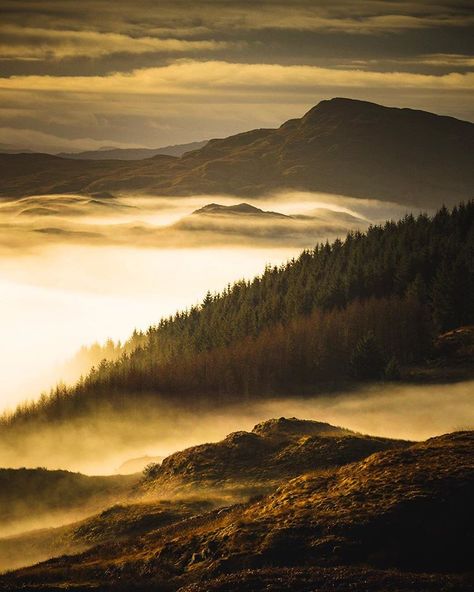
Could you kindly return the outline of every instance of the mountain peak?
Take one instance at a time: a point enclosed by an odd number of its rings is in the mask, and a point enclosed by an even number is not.
[[[301,123],[307,123],[320,116],[329,114],[338,117],[351,114],[356,114],[380,113],[384,111],[400,111],[400,109],[390,107],[386,107],[372,102],[353,99],[342,97],[337,97],[330,99],[321,101],[307,112],[301,119]]]

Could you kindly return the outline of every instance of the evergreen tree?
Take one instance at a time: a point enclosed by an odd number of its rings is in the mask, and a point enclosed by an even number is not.
[[[383,372],[386,364],[381,348],[374,334],[370,332],[360,339],[355,348],[350,360],[351,371],[354,378],[362,380],[379,379],[383,376]]]

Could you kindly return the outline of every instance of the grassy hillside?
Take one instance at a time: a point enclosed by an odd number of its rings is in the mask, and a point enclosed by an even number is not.
[[[241,431],[229,434],[223,441],[197,446],[172,454],[160,464],[148,466],[139,489],[150,495],[192,495],[204,491],[210,496],[227,496],[235,500],[250,495],[269,491],[278,483],[309,471],[321,470],[359,460],[375,452],[392,448],[407,446],[407,442],[390,439],[358,435],[348,430],[320,422],[281,418],[260,423],[250,432]]]
[[[0,584],[5,590],[28,589],[52,590],[65,585],[81,586],[85,589],[134,590],[177,590],[189,584],[188,590],[234,590],[240,580],[244,583],[243,590],[301,590],[328,589],[341,592],[352,582],[351,590],[468,590],[471,584],[472,512],[470,501],[474,492],[474,432],[457,432],[402,448],[375,453],[363,460],[337,468],[305,474],[285,483],[273,493],[260,499],[202,514],[152,531],[137,538],[100,545],[80,555],[60,557],[1,577]],[[425,575],[410,575],[418,571]]]
[[[212,140],[200,149],[189,152],[178,158],[162,155],[140,161],[76,161],[43,155],[0,155],[2,182],[0,194],[14,198],[30,194],[68,192],[142,192],[165,195],[186,195],[198,193],[228,193],[238,195],[255,195],[286,188],[319,191],[365,198],[369,197],[427,207],[438,207],[444,202],[452,204],[472,197],[474,174],[470,155],[474,149],[474,124],[421,111],[389,108],[361,101],[337,98],[320,103],[301,118],[288,121],[276,129],[258,129],[226,138]]]
[[[311,471],[328,469],[364,458],[377,451],[407,446],[408,442],[355,434],[349,430],[320,422],[281,418],[264,422],[255,426],[252,432],[239,432],[231,434],[220,442],[193,447],[171,455],[160,464],[149,465],[139,483],[133,477],[115,498],[118,503],[96,515],[58,528],[40,530],[0,540],[0,569],[22,566],[60,554],[79,552],[98,544],[114,541],[122,541],[222,506],[247,501],[249,497],[268,493],[290,478]],[[30,480],[27,494],[23,501],[22,509],[26,514],[28,505],[37,512],[38,508],[37,498],[44,494],[50,505],[58,504],[57,491],[66,492],[64,503],[80,500],[84,486],[79,476],[62,472],[71,477],[66,487],[63,481],[57,488],[38,488],[39,481]],[[3,479],[11,492],[17,487],[19,479],[15,472],[10,472],[11,480]],[[5,508],[15,508],[16,498],[4,498]],[[55,472],[44,472],[50,481]]]

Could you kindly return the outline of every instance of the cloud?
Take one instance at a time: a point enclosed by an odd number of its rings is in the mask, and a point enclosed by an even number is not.
[[[383,64],[386,68],[389,66],[393,68],[395,66],[398,68],[410,66],[428,66],[436,68],[445,68],[463,70],[474,68],[474,56],[465,54],[435,53],[423,54],[406,57],[387,58],[387,57],[364,59],[353,59],[348,62],[348,67],[370,68],[374,68]]]
[[[210,40],[184,40],[175,38],[141,37],[134,37],[118,33],[101,33],[94,31],[53,30],[42,28],[23,27],[12,25],[7,25],[2,28],[2,41],[0,45],[0,53],[3,59],[27,60],[62,59],[83,56],[95,58],[116,53],[133,54],[140,54],[157,52],[170,53],[181,53],[201,51],[210,51],[228,46],[226,42]]]
[[[128,73],[116,73],[102,77],[92,76],[16,76],[0,79],[0,91],[33,91],[37,93],[78,93],[91,96],[98,94],[133,95],[214,95],[218,92],[237,94],[241,92],[280,93],[312,93],[315,89],[323,87],[366,87],[474,90],[474,72],[433,75],[404,72],[386,72],[332,69],[313,66],[229,63],[221,61],[203,61],[183,60],[163,67],[139,69]]]
[[[55,28],[67,28],[80,22],[84,30],[111,30],[144,31],[153,29],[170,30],[181,29],[189,35],[198,35],[210,30],[226,32],[271,29],[357,33],[374,33],[393,32],[416,29],[439,28],[466,26],[474,20],[469,8],[448,0],[433,2],[425,0],[412,1],[394,0],[389,2],[378,0],[320,0],[316,3],[312,0],[294,0],[290,3],[284,3],[278,0],[262,0],[258,3],[245,0],[204,0],[197,2],[182,0],[163,0],[158,4],[152,0],[138,0],[118,3],[110,0],[84,0],[80,3],[60,3],[48,1],[30,2],[18,0],[4,0],[8,22],[19,22],[28,25],[53,24]]]
[[[341,95],[396,106],[418,108],[472,120],[473,58],[470,30],[474,23],[474,15],[467,5],[453,0],[293,0],[289,3],[282,0],[203,0],[195,3],[188,0],[140,0],[116,2],[109,0],[82,0],[78,2],[58,2],[54,0],[3,0],[0,47],[3,76],[0,80],[0,127],[30,129],[59,137],[103,139],[105,144],[141,144],[146,147],[227,135],[255,127],[274,126],[303,112],[321,100]],[[33,148],[47,150],[51,143],[41,147],[36,142]],[[21,146],[33,147],[26,137]]]
[[[0,135],[2,139],[2,143],[13,146],[28,147],[32,150],[48,152],[54,153],[63,151],[65,152],[91,150],[99,149],[107,143],[107,140],[94,139],[85,137],[72,139],[56,136],[56,135],[29,129],[22,129],[11,127],[0,127]],[[114,142],[114,147],[119,148],[141,148],[141,144],[122,142]]]

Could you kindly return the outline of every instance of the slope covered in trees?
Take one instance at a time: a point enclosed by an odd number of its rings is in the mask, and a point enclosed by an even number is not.
[[[318,390],[321,383],[357,379],[396,378],[399,365],[414,363],[429,355],[434,337],[441,332],[474,322],[474,201],[448,210],[444,207],[433,217],[407,215],[403,220],[372,227],[365,233],[350,233],[345,240],[321,245],[280,267],[267,268],[263,274],[252,281],[239,281],[219,294],[208,294],[201,304],[152,326],[140,340],[141,346],[115,360],[102,362],[72,388],[60,386],[49,396],[44,395],[39,402],[22,408],[3,420],[3,426],[24,422],[30,418],[59,419],[83,412],[101,402],[112,403],[115,408],[126,407],[139,393],[158,395],[169,401],[191,404],[209,397],[213,404],[244,396],[250,397]]]

